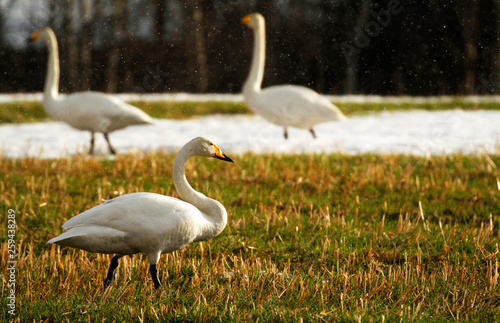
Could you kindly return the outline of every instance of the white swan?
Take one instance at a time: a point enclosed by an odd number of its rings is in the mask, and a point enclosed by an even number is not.
[[[130,125],[149,124],[153,123],[153,119],[141,110],[124,102],[117,98],[107,94],[96,92],[79,92],[70,94],[64,97],[59,97],[59,76],[60,78],[58,47],[56,37],[51,28],[46,27],[32,33],[28,41],[42,40],[48,48],[49,54],[44,91],[43,105],[48,115],[55,119],[62,121],[77,129],[91,131],[90,151],[88,152],[92,155],[94,147],[94,136],[95,132],[99,132],[103,133],[111,153],[115,154],[115,150],[112,146],[108,137],[108,133],[124,128]]]
[[[142,253],[147,256],[150,264],[150,273],[156,289],[160,286],[156,266],[161,254],[169,253],[184,247],[191,243],[210,239],[220,234],[226,226],[227,220],[227,212],[222,204],[194,190],[187,181],[185,175],[185,163],[192,156],[201,156],[212,157],[231,162],[234,161],[222,153],[219,147],[206,138],[197,137],[181,148],[175,158],[173,166],[173,178],[176,189],[183,201],[172,197],[151,193],[135,193],[123,195],[107,201],[68,220],[62,227],[69,230],[49,240],[48,244],[55,243],[97,253],[114,254],[104,284],[106,288],[113,279],[113,274],[120,257],[137,253]]]
[[[253,29],[254,33],[254,41],[253,54],[250,72],[243,88],[243,93],[246,104],[257,114],[259,114],[270,122],[284,127],[284,137],[288,137],[288,127],[294,127],[308,129],[315,138],[316,136],[312,126],[320,123],[337,120],[343,121],[347,119],[339,109],[328,100],[311,89],[302,86],[288,85],[272,86],[265,89],[261,89],[261,85],[264,73],[265,57],[265,19],[260,13],[254,13],[245,16],[241,19],[241,23],[246,25]]]

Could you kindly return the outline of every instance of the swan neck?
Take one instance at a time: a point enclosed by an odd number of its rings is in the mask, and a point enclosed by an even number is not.
[[[60,71],[59,66],[59,60],[57,39],[53,33],[49,33],[49,38],[46,43],[48,50],[49,58],[48,56],[47,71],[46,78],[44,88],[44,97],[47,99],[51,99],[53,100],[58,96]]]
[[[253,53],[251,67],[250,72],[244,86],[244,93],[260,92],[260,91],[263,78],[265,61],[265,24],[261,23],[258,27],[254,29],[254,40]]]
[[[227,222],[227,214],[225,208],[217,201],[209,198],[193,189],[188,182],[185,175],[185,166],[188,159],[195,154],[191,153],[189,145],[186,145],[179,151],[175,158],[173,166],[173,179],[175,187],[178,193],[183,200],[191,204],[200,210],[206,217],[208,227],[207,227],[201,240],[206,240],[219,234],[224,228]]]
[[[175,158],[173,166],[173,179],[175,187],[178,193],[183,200],[187,202],[196,206],[202,202],[201,198],[199,195],[200,193],[196,191],[191,187],[186,178],[185,173],[185,166],[188,160],[191,156],[187,154],[183,147],[178,153]]]

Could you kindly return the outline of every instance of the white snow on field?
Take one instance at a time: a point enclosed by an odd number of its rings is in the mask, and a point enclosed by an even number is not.
[[[385,103],[398,104],[410,102],[418,104],[427,103],[447,103],[454,102],[458,100],[466,102],[476,103],[483,102],[493,102],[500,103],[500,95],[444,96],[421,97],[409,96],[390,96],[368,95],[323,95],[328,99],[334,103]],[[203,94],[181,93],[153,93],[149,94],[131,93],[112,94],[124,101],[143,101],[147,102],[166,101],[173,101],[177,102],[190,101],[212,101],[243,102],[243,94],[231,94],[213,93]],[[0,103],[35,101],[41,102],[43,98],[43,93],[20,93],[0,94]],[[65,96],[61,92],[60,96]]]
[[[339,152],[349,154],[368,153],[396,153],[422,155],[429,154],[445,154],[457,152],[468,153],[500,153],[500,111],[465,111],[457,110],[432,112],[420,110],[401,112],[389,112],[351,117],[347,123],[333,122],[321,124],[315,127],[318,138],[314,140],[307,130],[290,128],[288,141],[284,139],[282,128],[269,123],[258,116],[236,115],[238,116],[216,115],[185,120],[173,120],[157,119],[155,125],[141,126],[134,126],[112,133],[109,138],[119,153],[138,151],[162,150],[174,152],[191,139],[197,136],[205,136],[213,140],[225,152],[230,156],[246,152],[261,153],[334,153]],[[31,124],[8,124],[0,126],[0,149],[5,156],[15,158],[26,156],[45,158],[55,158],[88,151],[90,132],[78,131],[61,122],[44,122]],[[96,137],[96,153],[107,154],[107,145],[99,133]]]

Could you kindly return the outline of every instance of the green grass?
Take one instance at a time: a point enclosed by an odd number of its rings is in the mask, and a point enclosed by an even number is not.
[[[422,103],[409,102],[395,103],[340,103],[336,105],[348,115],[353,114],[364,114],[369,113],[390,111],[409,110],[425,110],[429,111],[448,110],[458,109],[467,110],[500,110],[500,104],[493,102],[472,102],[458,98],[450,102]]]
[[[205,115],[217,113],[222,114],[237,114],[248,113],[245,103],[221,102],[150,102],[140,101],[131,103],[144,111],[154,118],[183,119],[191,118],[196,115]],[[0,104],[0,124],[5,123],[24,123],[45,121],[49,118],[45,112],[41,102],[18,102],[14,103],[8,103]]]
[[[153,289],[145,257],[139,255],[121,258],[115,283],[106,293],[100,289],[111,257],[57,246],[46,246],[45,241],[61,232],[61,224],[71,217],[107,199],[126,193],[145,191],[177,196],[171,180],[172,154],[152,153],[144,155],[120,155],[113,160],[79,156],[54,160],[0,158],[0,195],[5,219],[9,208],[15,210],[17,223],[17,322],[134,321],[151,322],[174,321],[255,321],[434,322],[462,320],[492,322],[500,320],[500,203],[500,155],[459,155],[424,157],[386,155],[246,155],[234,156],[235,164],[199,158],[188,163],[187,176],[194,188],[222,202],[229,213],[228,225],[221,235],[207,242],[193,244],[184,249],[162,257],[158,265],[163,287],[158,291]],[[0,301],[2,322],[12,317],[5,311],[8,291],[4,275]],[[7,227],[6,223],[0,228],[2,264],[7,262]]]
[[[130,103],[143,110],[154,118],[181,119],[191,118],[194,116],[207,115],[216,113],[221,114],[247,114],[251,113],[243,102],[152,102],[138,101]],[[500,105],[493,102],[485,102],[475,103],[458,98],[452,102],[446,103],[340,103],[336,105],[347,115],[355,115],[378,112],[389,111],[417,109],[430,110],[443,110],[452,109],[475,110],[481,109],[486,110],[496,110],[500,109]],[[18,102],[0,104],[0,124],[5,123],[22,123],[43,121],[48,118],[40,102]]]
[[[16,102],[14,103],[4,103],[0,104],[0,124],[11,123],[21,123],[38,122],[46,120],[48,117],[43,107],[41,102]]]
[[[213,101],[205,102],[150,102],[139,101],[130,103],[145,111],[153,118],[178,119],[187,119],[196,116],[215,114],[243,114],[249,112],[245,104],[241,102],[234,103],[232,102],[217,102]]]

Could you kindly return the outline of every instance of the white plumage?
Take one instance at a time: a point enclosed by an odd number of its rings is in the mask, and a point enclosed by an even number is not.
[[[122,101],[114,96],[102,93],[89,91],[73,93],[63,97],[59,95],[59,78],[60,74],[58,49],[57,40],[53,31],[48,26],[34,32],[29,39],[30,41],[41,40],[47,45],[49,53],[47,72],[44,90],[43,104],[47,114],[53,118],[64,122],[77,129],[91,131],[91,140],[89,154],[93,153],[95,132],[102,132],[108,144],[109,149],[112,154],[116,152],[109,140],[108,133],[124,128],[131,125],[149,124],[153,123],[153,119],[141,110]]]
[[[241,19],[242,24],[246,25],[253,29],[254,33],[254,44],[251,68],[247,79],[243,88],[243,94],[247,105],[256,113],[260,115],[270,122],[284,127],[284,134],[286,139],[288,135],[288,127],[294,127],[308,129],[315,138],[313,126],[320,123],[339,120],[343,121],[347,119],[339,109],[328,100],[314,91],[305,87],[293,85],[288,85],[272,86],[265,89],[261,89],[265,62],[265,21],[263,16],[257,12],[246,16]]]
[[[114,271],[121,256],[142,253],[148,257],[151,275],[156,288],[160,286],[160,282],[157,277],[156,265],[159,260],[161,254],[171,252],[182,248],[193,242],[208,240],[220,234],[226,226],[227,220],[227,212],[222,204],[194,190],[187,181],[185,175],[185,164],[190,157],[196,155],[216,158],[232,162],[216,145],[206,138],[198,137],[187,143],[178,153],[174,161],[173,170],[173,178],[176,189],[183,200],[158,194],[141,192],[123,195],[107,201],[68,220],[62,227],[68,231],[46,242],[82,249],[87,251],[108,254],[114,254],[104,285],[108,286],[112,281]]]

